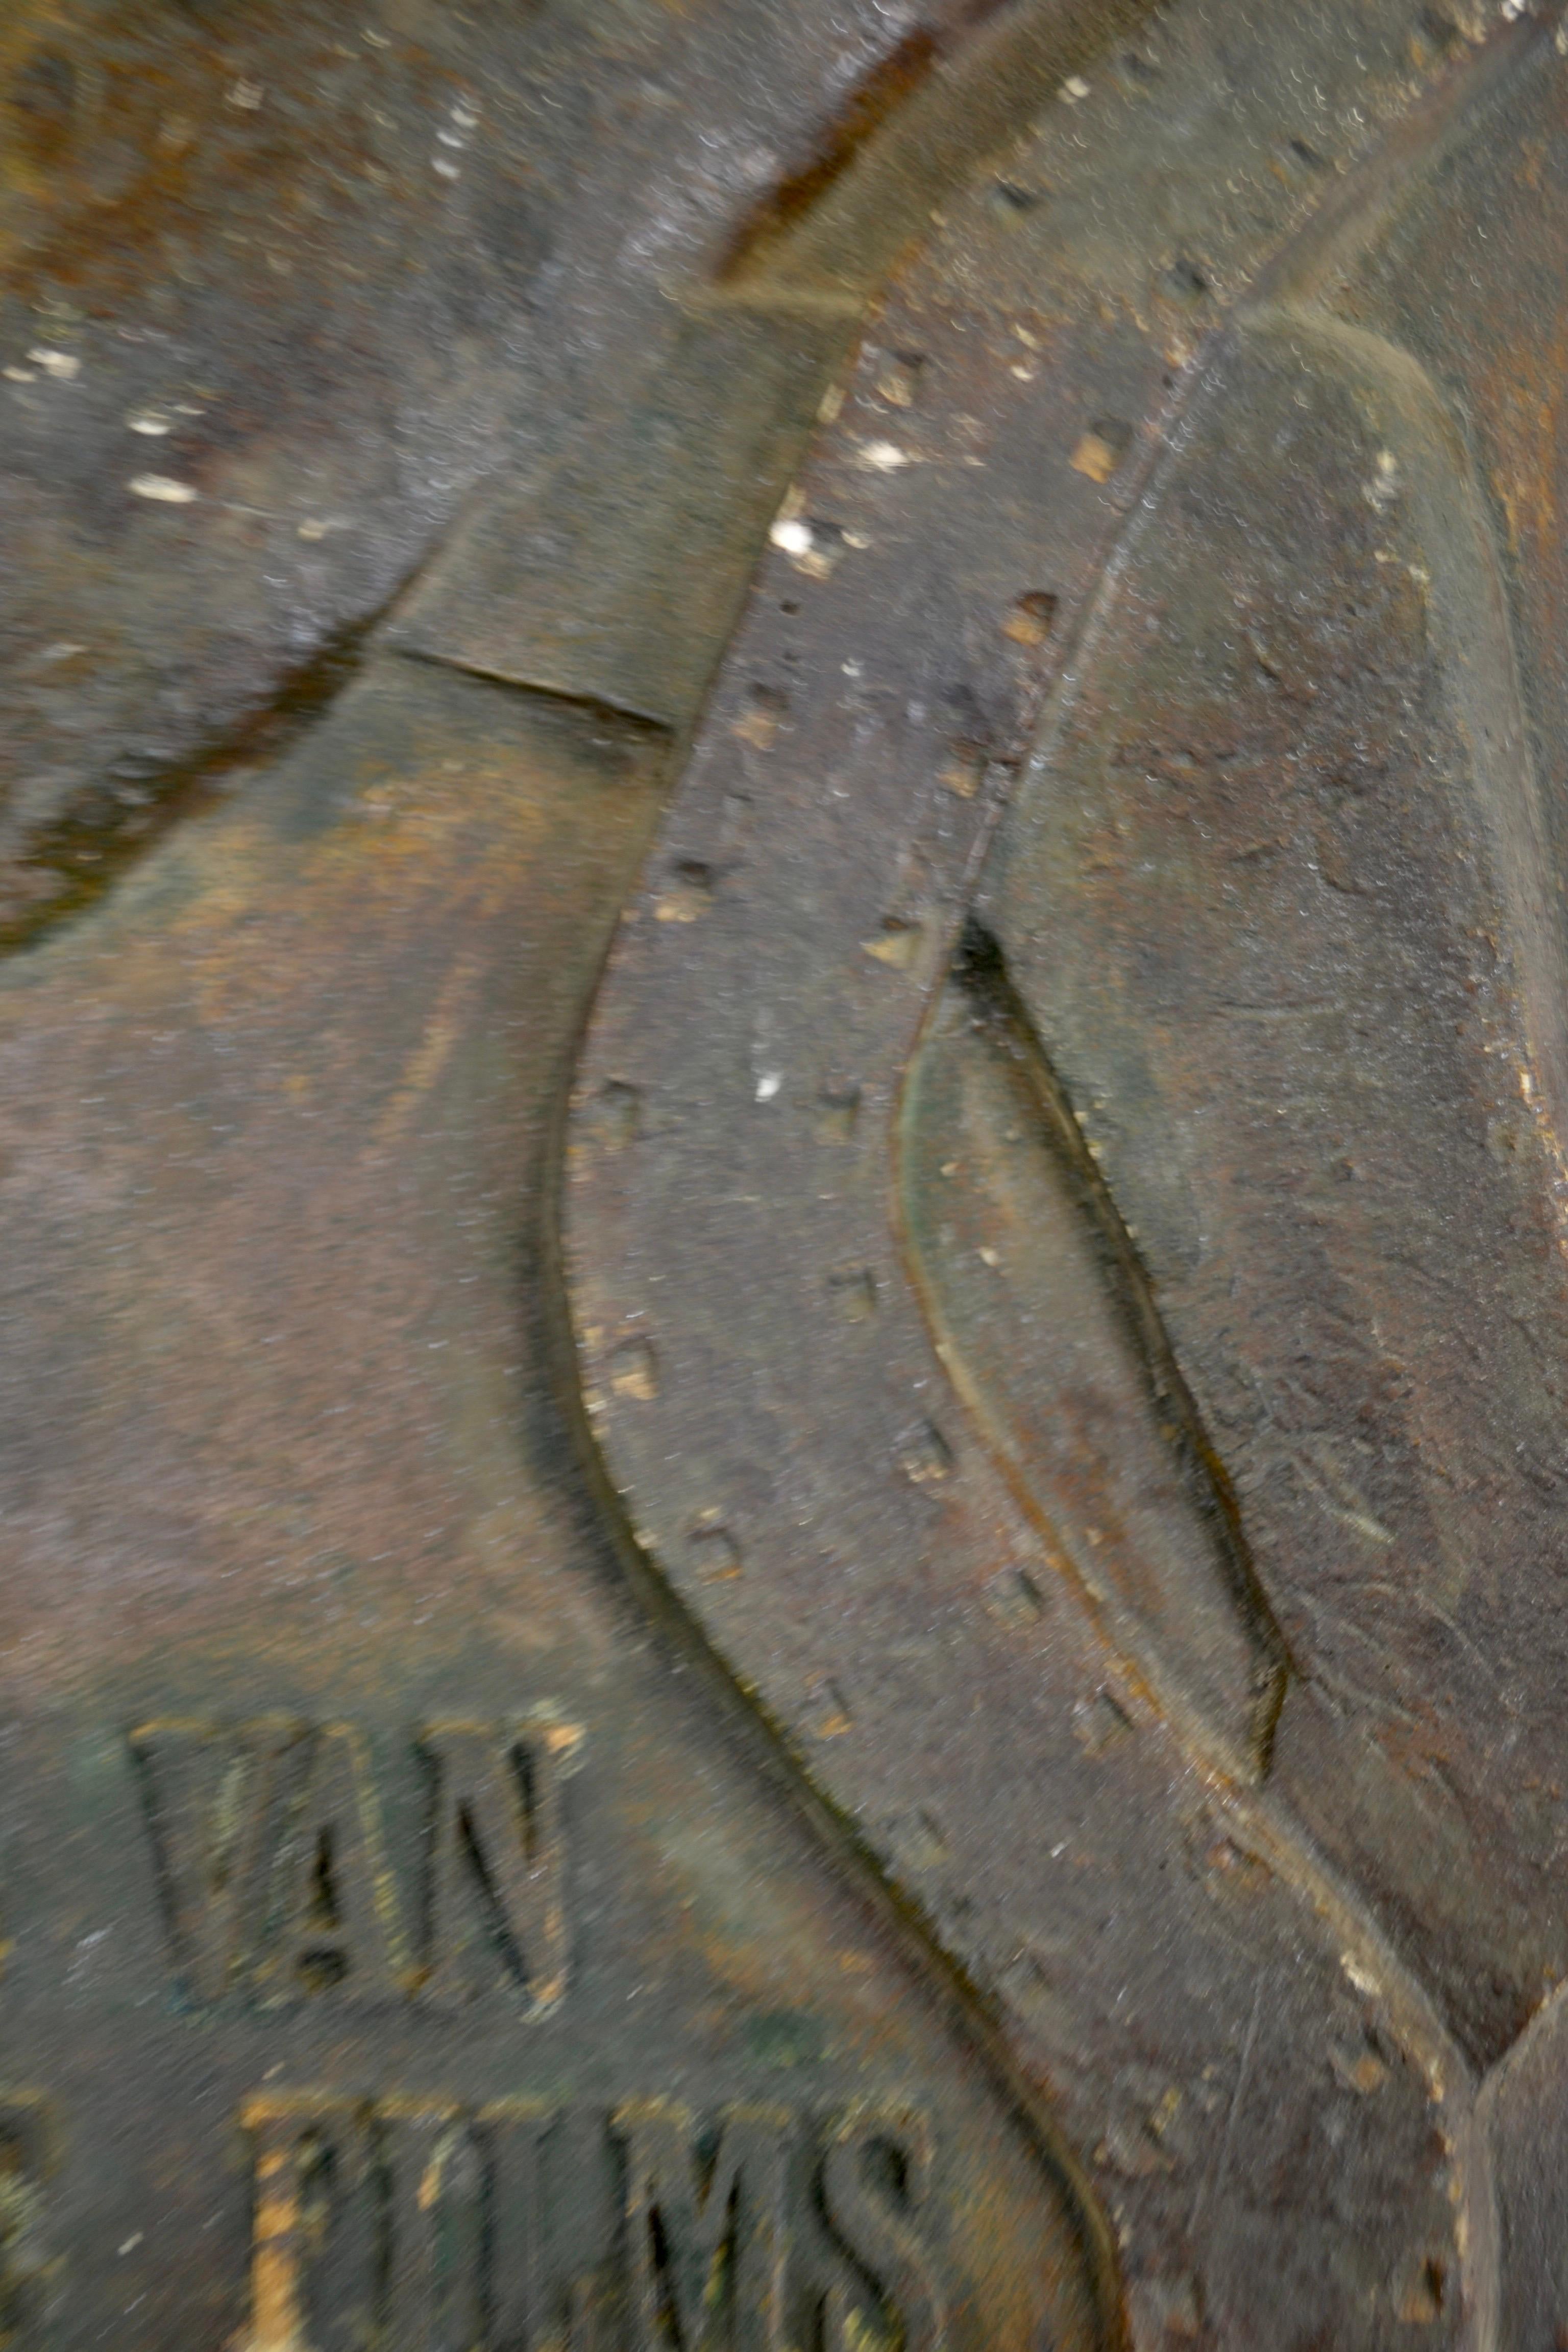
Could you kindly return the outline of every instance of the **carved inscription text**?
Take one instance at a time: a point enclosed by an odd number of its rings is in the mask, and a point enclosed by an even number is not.
[[[929,2128],[918,2110],[864,2103],[815,2118],[773,2106],[730,2105],[703,2119],[670,2100],[629,2100],[606,2112],[518,2098],[468,2110],[442,2100],[386,2098],[367,2105],[332,2095],[295,2093],[253,2097],[243,2116],[253,2147],[254,2209],[248,2352],[346,2352],[367,2342],[398,2352],[781,2352],[805,2343],[837,2352],[935,2352],[947,2339],[943,2298],[928,2238]]]
[[[421,1783],[406,1867],[393,1868],[383,1805],[363,1735],[355,1726],[271,1715],[228,1725],[194,1718],[154,1718],[131,1731],[173,1967],[191,2000],[208,2004],[235,1994],[276,2003],[335,1990],[358,2002],[413,1998],[447,2007],[505,1986],[538,2013],[554,2007],[565,1988],[568,1957],[562,1782],[582,1746],[582,1728],[543,1709],[502,1724],[439,1718],[418,1727],[412,1745]]]

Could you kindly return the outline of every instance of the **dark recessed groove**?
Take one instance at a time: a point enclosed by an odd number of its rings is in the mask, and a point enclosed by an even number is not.
[[[0,924],[0,956],[35,947],[97,904],[177,825],[228,801],[249,771],[275,764],[324,718],[363,663],[370,638],[387,611],[391,599],[372,614],[330,635],[310,660],[290,672],[277,693],[216,740],[147,777],[112,771],[90,800],[42,835],[19,863],[22,870],[58,877],[61,885],[46,902]]]
[[[1024,130],[1066,79],[1154,15],[1158,0],[1107,0],[1093,13],[1066,9],[1054,0],[982,0],[907,37],[858,84],[821,134],[812,155],[761,199],[741,225],[716,274],[719,289],[756,299],[787,299],[835,292],[846,299],[867,298],[906,246],[929,230],[931,210],[984,161]]]
[[[842,176],[869,141],[927,80],[942,52],[936,37],[924,27],[912,31],[856,83],[838,110],[819,131],[814,154],[803,167],[786,176],[768,192],[742,224],[718,274],[722,278],[742,275],[798,223]]]
[[[1047,0],[958,0],[928,26],[908,35],[861,79],[819,133],[812,157],[773,187],[743,222],[718,274],[720,289],[841,275],[847,256],[855,304],[867,298],[929,215],[930,203],[1031,117],[1060,75],[1151,13],[1155,0],[1111,0],[1087,37]],[[37,836],[17,866],[43,881],[48,896],[0,923],[0,957],[37,946],[100,902],[179,824],[224,803],[248,770],[274,764],[323,718],[361,666],[380,626],[413,583],[412,574],[374,613],[337,632],[265,702],[215,740],[150,775],[115,770],[68,817]],[[620,725],[658,725],[639,710],[522,683],[524,689],[577,700]]]
[[[795,1809],[955,2034],[988,2076],[1037,2165],[1064,2199],[1082,2252],[1095,2309],[1096,2352],[1131,2352],[1115,2242],[1089,2180],[1063,2136],[1051,2106],[1015,2051],[999,2003],[950,1948],[939,1923],[890,1873],[860,1822],[847,1813],[810,1771],[791,1724],[775,1714],[754,1685],[742,1679],[668,1573],[649,1538],[636,1528],[590,1420],[581,1379],[582,1344],[574,1312],[565,1214],[571,1087],[564,1082],[553,1091],[552,1125],[541,1142],[542,1177],[539,1214],[525,1240],[534,1277],[522,1286],[533,1338],[552,1375],[532,1439],[547,1461],[563,1438],[582,1469],[588,1554],[600,1575],[632,1601],[672,1669],[690,1673],[725,1737],[767,1787]],[[563,1069],[578,1070],[593,994]]]
[[[1259,1769],[1265,1774],[1291,1666],[1289,1651],[1252,1559],[1235,1490],[1177,1361],[1147,1270],[1010,976],[998,941],[972,917],[966,924],[954,963],[954,976],[1026,1081],[1043,1128],[1099,1243],[1110,1296],[1132,1339],[1163,1423],[1174,1431],[1173,1444],[1184,1482],[1210,1528],[1219,1566],[1235,1608],[1270,1669],[1267,1691],[1259,1700],[1253,1735]]]
[[[574,692],[521,673],[512,673],[413,644],[394,643],[388,649],[396,658],[454,671],[489,685],[578,713],[599,724],[612,727],[630,738],[651,745],[672,741],[675,731],[666,721],[653,717],[631,705],[584,692]]]

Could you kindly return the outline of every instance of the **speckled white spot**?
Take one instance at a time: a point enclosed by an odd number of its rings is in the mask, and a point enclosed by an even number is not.
[[[196,500],[200,495],[193,486],[167,477],[149,474],[133,478],[127,486],[133,494],[151,500],[173,504],[187,504]]]

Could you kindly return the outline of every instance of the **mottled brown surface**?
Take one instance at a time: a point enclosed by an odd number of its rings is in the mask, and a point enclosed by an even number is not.
[[[0,2330],[17,2343],[282,2352],[939,2352],[1542,2346],[1563,2330],[1559,1541],[1563,1039],[1556,498],[1563,58],[1548,26],[1376,0],[1090,12],[1051,0],[904,18],[785,10],[66,7],[0,27],[13,596],[10,961],[0,992],[0,1516],[7,1603],[0,1815]],[[129,448],[195,499],[129,493]]]
[[[32,0],[0,26],[0,936],[23,932],[81,898],[203,788],[203,762],[253,772],[270,748],[265,730],[323,653],[354,636],[419,569],[479,482],[500,468],[549,467],[584,412],[616,412],[658,338],[668,287],[723,245],[739,209],[803,154],[889,39],[877,11],[670,9],[657,0],[455,8],[408,0],[363,9],[342,0]],[[195,495],[184,505],[137,495],[130,485],[153,475]]]
[[[258,804],[202,821],[124,889],[93,942],[38,955],[10,984],[6,1075],[8,1265],[5,2050],[41,2085],[63,2159],[47,2204],[56,2341],[89,2344],[111,2312],[120,2341],[159,2347],[225,2336],[244,2320],[248,2220],[241,2103],[253,2092],[679,2098],[702,2108],[739,2097],[823,2109],[889,2092],[931,2109],[953,2341],[1034,2347],[1043,2308],[1060,2344],[1099,2342],[1075,2215],[876,1921],[858,1908],[688,1666],[641,1626],[565,1438],[540,1275],[551,1108],[605,932],[656,811],[661,758],[647,735],[395,659],[376,664]],[[256,1717],[277,1708],[363,1726],[384,1789],[395,1875],[412,1904],[421,1841],[408,1727],[431,1715],[494,1718],[544,1701],[584,1727],[581,1769],[568,1785],[570,1988],[540,2023],[494,1997],[448,2017],[384,1995],[366,2011],[354,1988],[193,2003],[175,1998],[125,1731],[152,1716]]]
[[[1498,123],[1562,86],[1551,37],[1525,24],[1472,54],[1458,28],[1391,17],[1336,54],[1326,17],[1295,10],[1259,46],[1178,15],[955,209],[879,316],[844,408],[796,485],[810,538],[771,557],[600,1002],[584,1070],[570,1232],[582,1352],[605,1454],[642,1542],[980,1984],[1081,2140],[1120,2239],[1138,2341],[1374,2342],[1384,2325],[1484,2338],[1499,2283],[1488,2162],[1523,2111],[1497,2092],[1471,2123],[1478,2078],[1550,1996],[1562,1960],[1553,1569],[1561,919],[1525,713],[1532,662],[1467,436],[1479,394],[1454,404],[1366,289],[1408,280],[1418,223],[1436,261],[1447,206],[1539,256],[1552,234],[1521,173],[1504,232]],[[1017,1109],[951,1076],[963,1021],[944,982],[970,909],[960,976],[995,964],[1022,1052],[1076,1128],[1077,1201],[1065,1201],[1037,1135],[1028,1214],[996,1207]],[[1246,1630],[1273,1621],[1290,1662],[1272,1763],[1255,1799],[1237,1731]],[[1259,2141],[1309,2081],[1312,2118],[1367,2168],[1320,2221],[1316,2154],[1274,2174]],[[1152,1412],[1166,1453],[1157,1523],[1085,1570],[1110,1502],[1138,1481]],[[1506,298],[1450,261],[1447,293],[1405,291],[1445,356],[1464,342],[1457,302]],[[1373,2042],[1363,2065],[1305,1957],[1321,1932]],[[704,857],[716,877],[696,940],[658,920],[676,873]],[[1158,1344],[1127,1352],[1110,1242],[1130,1248]],[[602,1087],[640,1090],[639,1142],[610,1156],[594,1122]],[[1396,2107],[1385,2065],[1396,2045],[1426,2070],[1429,2123]],[[1172,1496],[1187,1464],[1207,1477],[1207,1542]],[[709,1578],[693,1528],[723,1526],[742,1571]],[[1247,1921],[1199,1908],[1218,1884],[1249,1889]],[[658,1385],[616,1386],[616,1351],[636,1345]],[[1264,1950],[1278,1933],[1296,1950],[1287,2000]],[[1350,171],[1380,106],[1405,122]],[[1068,1433],[1110,1394],[1115,1437]],[[1552,331],[1524,300],[1493,338]],[[1335,132],[1336,74],[1366,77]],[[1268,2212],[1266,2262],[1239,2216]],[[1207,205],[1181,162],[1204,148]]]

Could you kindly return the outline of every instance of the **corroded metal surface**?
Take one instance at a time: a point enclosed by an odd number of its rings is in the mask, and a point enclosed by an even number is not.
[[[1563,1012],[1560,450],[1568,41],[1545,12],[1349,0],[779,11],[59,5],[0,27],[5,90],[7,965],[1,981],[5,1778],[0,1795],[0,2343],[280,2352],[950,2352],[1450,2345],[1536,2352],[1566,2339],[1561,1576]]]

